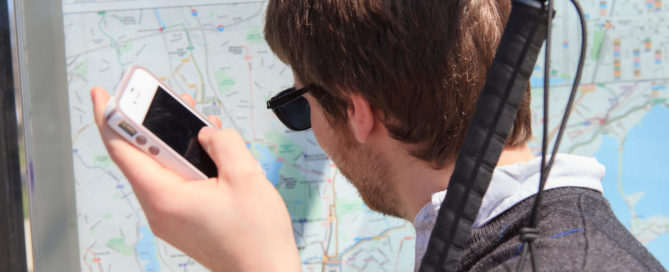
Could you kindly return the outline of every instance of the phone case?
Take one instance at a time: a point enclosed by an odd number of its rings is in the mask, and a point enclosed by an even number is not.
[[[112,129],[137,148],[152,157],[164,166],[185,178],[189,180],[200,180],[207,179],[208,177],[142,125],[135,122],[129,117],[117,106],[131,79],[133,74],[138,70],[143,70],[156,79],[162,88],[176,98],[180,103],[194,114],[202,119],[207,126],[215,127],[204,116],[187,105],[174,91],[161,81],[152,73],[148,70],[140,66],[133,65],[125,73],[119,86],[116,94],[109,102],[105,111],[105,118]],[[136,131],[133,136],[128,133],[126,124]]]

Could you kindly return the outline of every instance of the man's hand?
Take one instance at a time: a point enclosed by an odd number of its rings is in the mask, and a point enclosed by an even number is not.
[[[106,105],[110,98],[106,91],[95,87],[91,92],[94,108],[95,119],[106,147],[112,159],[118,166],[132,185],[135,194],[143,208],[154,234],[176,247],[214,271],[300,271],[300,265],[288,212],[278,192],[266,179],[263,172],[249,151],[240,135],[236,131],[204,128],[199,132],[199,141],[218,167],[219,177],[196,181],[187,181],[126,142],[109,127],[103,116]],[[212,122],[220,125],[220,121],[212,118]],[[186,97],[187,101],[193,104],[192,98]]]

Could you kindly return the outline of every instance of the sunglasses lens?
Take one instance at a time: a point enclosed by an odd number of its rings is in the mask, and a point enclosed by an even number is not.
[[[291,129],[296,130],[305,130],[311,127],[310,113],[310,109],[309,105],[307,101],[303,96],[298,98],[274,109],[275,113],[284,124]]]

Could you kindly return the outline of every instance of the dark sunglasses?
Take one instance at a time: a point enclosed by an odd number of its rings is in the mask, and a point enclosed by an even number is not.
[[[306,93],[315,88],[313,84],[300,89],[296,89],[293,87],[285,90],[279,93],[268,101],[267,102],[267,108],[272,110],[282,123],[290,129],[297,131],[307,130],[307,129],[311,128],[310,109],[308,102],[303,96]]]

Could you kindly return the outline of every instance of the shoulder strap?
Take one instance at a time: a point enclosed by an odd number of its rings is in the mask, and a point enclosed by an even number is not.
[[[528,83],[542,45],[546,39],[547,9],[537,0],[513,0],[512,10],[495,58],[487,76],[486,83],[478,101],[477,108],[467,132],[467,136],[463,147],[458,156],[452,176],[425,254],[419,271],[425,272],[434,271],[456,271],[470,235],[471,229],[492,176],[493,171],[506,142],[507,137],[514,123],[520,103],[528,87]]]

